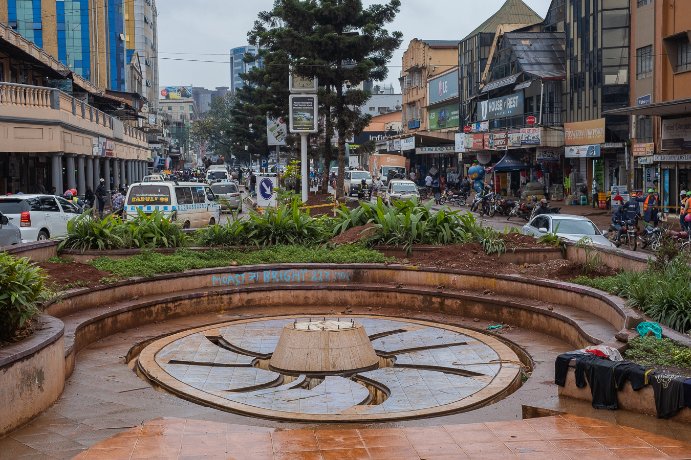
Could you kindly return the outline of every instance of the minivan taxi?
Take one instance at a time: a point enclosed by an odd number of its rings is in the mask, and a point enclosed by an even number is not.
[[[138,210],[148,213],[159,211],[172,220],[181,224],[184,229],[199,228],[219,223],[221,207],[216,201],[216,196],[208,185],[197,183],[152,182],[134,184],[129,188],[126,198],[124,211],[126,219],[133,219],[137,214]]]
[[[209,169],[206,174],[206,180],[208,184],[212,184],[218,182],[227,181],[231,179],[230,175],[227,170],[223,169]]]

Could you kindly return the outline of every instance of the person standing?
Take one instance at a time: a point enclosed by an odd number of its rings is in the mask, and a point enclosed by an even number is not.
[[[105,179],[101,178],[98,186],[95,192],[96,199],[97,203],[97,208],[99,217],[102,218],[105,205],[105,201],[106,199],[107,193],[105,185]]]
[[[685,228],[687,232],[691,232],[691,191],[687,191],[686,194],[686,199],[685,203],[684,208],[685,217],[684,218]]]
[[[680,228],[683,230],[685,227],[685,207],[687,199],[686,195],[688,191],[684,190],[683,189],[680,193],[680,198],[679,196],[680,202],[680,211],[679,216]]]
[[[416,176],[415,171],[411,171],[409,175],[411,181],[416,182]]]
[[[597,209],[598,205],[598,191],[599,193],[598,187],[599,187],[596,179],[594,177],[592,184],[591,190],[592,194],[592,207]]]
[[[657,227],[659,220],[659,202],[658,197],[654,189],[650,188],[647,191],[648,195],[644,198],[639,198],[636,200],[643,203],[643,219],[646,223]]]

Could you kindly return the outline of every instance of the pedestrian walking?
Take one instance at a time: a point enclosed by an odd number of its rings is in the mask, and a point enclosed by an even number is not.
[[[680,202],[679,200],[680,206],[679,216],[680,228],[683,230],[685,227],[685,207],[687,199],[686,195],[687,191],[683,189],[680,193]]]
[[[685,228],[687,232],[691,232],[691,191],[687,191],[686,195],[686,199],[685,203],[684,208],[685,217],[684,218]]]
[[[591,190],[592,194],[592,208],[597,208],[599,187],[596,179],[593,179]]]
[[[101,178],[98,186],[95,192],[96,199],[97,203],[97,209],[99,218],[103,218],[103,212],[104,210],[107,193],[105,185],[105,179]]]

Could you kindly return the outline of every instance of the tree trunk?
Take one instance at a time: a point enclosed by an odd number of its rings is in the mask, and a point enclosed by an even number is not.
[[[338,158],[338,172],[336,192],[337,199],[340,200],[345,196],[344,191],[345,155],[345,134],[346,128],[343,116],[344,103],[343,98],[343,84],[337,86],[336,91],[337,95],[336,108],[337,130]],[[339,74],[340,72],[340,59],[339,61]]]
[[[330,104],[326,104],[324,108],[325,110],[325,129],[324,152],[324,163],[323,180],[321,186],[321,194],[328,194],[329,181],[330,177],[330,166],[333,156],[331,141],[333,137],[333,120],[331,116],[331,108]]]

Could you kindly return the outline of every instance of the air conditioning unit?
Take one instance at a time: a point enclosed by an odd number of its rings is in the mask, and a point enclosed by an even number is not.
[[[123,33],[119,34],[119,39],[120,37],[121,41],[126,41],[126,37],[125,34],[121,34]]]

